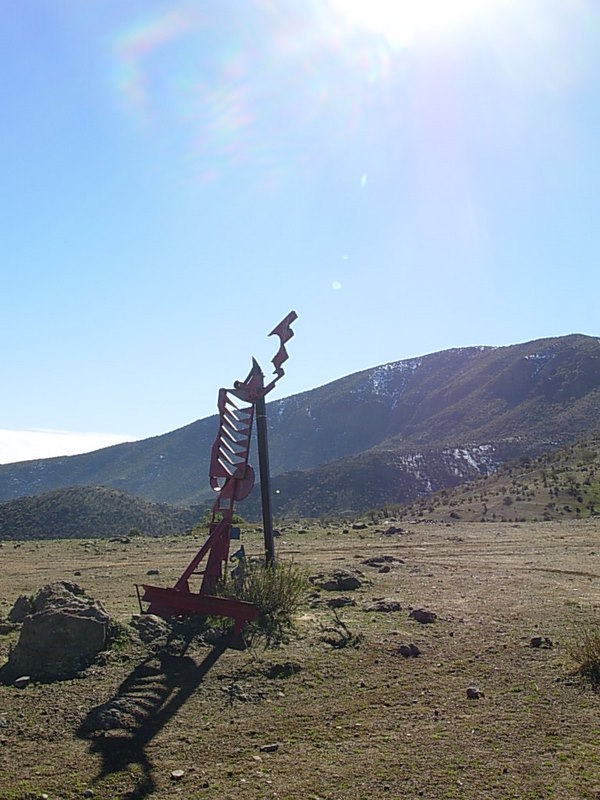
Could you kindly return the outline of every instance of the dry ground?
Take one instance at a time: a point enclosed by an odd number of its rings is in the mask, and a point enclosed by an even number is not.
[[[95,665],[80,679],[19,689],[0,685],[0,799],[81,798],[91,789],[94,798],[321,798],[328,800],[359,798],[600,798],[600,696],[572,678],[567,648],[577,625],[596,623],[600,601],[600,520],[582,522],[502,524],[407,525],[405,533],[386,536],[373,526],[343,534],[343,523],[308,527],[305,534],[287,528],[278,542],[279,558],[293,558],[314,574],[338,569],[361,570],[362,589],[345,593],[357,603],[338,612],[352,634],[363,636],[359,646],[332,647],[322,627],[337,627],[326,602],[332,592],[316,593],[299,618],[297,635],[277,650],[218,651],[193,643],[184,654],[166,656],[134,642],[118,645],[104,666]],[[190,536],[157,540],[134,539],[130,544],[64,541],[4,545],[0,550],[0,611],[6,614],[19,593],[31,593],[54,579],[76,580],[123,623],[137,610],[134,582],[171,585],[199,545]],[[115,699],[129,708],[131,725],[100,735],[85,729],[92,708]],[[390,614],[363,610],[381,596],[399,599],[403,609]],[[361,562],[374,554],[402,558],[385,574]],[[409,618],[409,608],[424,606],[439,615],[433,624],[421,625]],[[397,646],[414,641],[422,652],[418,658],[402,658]],[[550,649],[533,649],[529,642],[537,634],[552,639]],[[244,536],[247,550],[260,550],[260,536],[254,531]],[[0,637],[0,663],[5,657],[15,633]],[[475,684],[485,695],[476,701],[467,698],[466,689]],[[159,568],[159,576],[145,577],[149,568]],[[271,743],[279,747],[272,753],[260,749]],[[170,774],[179,768],[185,772],[177,781]]]

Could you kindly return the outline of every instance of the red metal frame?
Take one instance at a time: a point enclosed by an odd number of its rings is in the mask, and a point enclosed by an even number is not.
[[[284,374],[282,363],[289,358],[284,344],[294,335],[290,325],[298,317],[293,310],[269,335],[278,335],[281,346],[272,361],[276,377],[265,387],[262,371],[254,358],[252,368],[245,381],[236,381],[233,389],[220,389],[218,397],[219,429],[212,448],[209,472],[211,487],[219,493],[214,504],[208,538],[183,572],[174,587],[166,588],[144,585],[142,600],[150,604],[147,611],[165,618],[194,614],[224,616],[234,619],[234,633],[239,636],[246,622],[257,620],[258,612],[254,605],[243,601],[219,597],[212,593],[223,574],[224,566],[228,563],[234,505],[248,496],[255,482],[254,470],[248,462],[252,430],[256,403],[264,397]],[[190,590],[190,579],[197,574],[203,575],[199,592],[195,593]],[[205,570],[201,574],[198,568],[206,556],[207,560]]]

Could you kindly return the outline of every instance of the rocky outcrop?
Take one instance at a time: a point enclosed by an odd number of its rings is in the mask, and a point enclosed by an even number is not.
[[[81,587],[74,583],[63,581],[44,586],[33,599],[33,613],[24,616],[20,637],[2,671],[2,679],[11,680],[25,674],[38,681],[53,681],[72,677],[91,664],[99,653],[107,648],[111,618],[101,603],[87,596]]]

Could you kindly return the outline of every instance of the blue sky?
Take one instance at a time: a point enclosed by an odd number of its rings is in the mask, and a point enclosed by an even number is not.
[[[377,364],[458,346],[500,345],[575,332],[598,335],[600,151],[600,6],[591,0],[421,0],[204,0],[200,3],[141,0],[24,0],[0,4],[2,124],[0,128],[2,293],[0,299],[4,388],[0,396],[0,462],[92,449],[124,437],[135,439],[164,433],[215,412],[217,389],[245,376],[253,354],[267,370],[277,345],[267,334],[291,308],[299,313],[285,374],[272,398],[295,393]]]

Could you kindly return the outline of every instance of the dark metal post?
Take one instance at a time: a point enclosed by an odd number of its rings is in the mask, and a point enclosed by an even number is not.
[[[275,567],[275,556],[270,489],[270,475],[267,434],[266,405],[263,395],[256,400],[256,424],[261,494],[263,523],[265,547],[265,558],[267,566]]]

